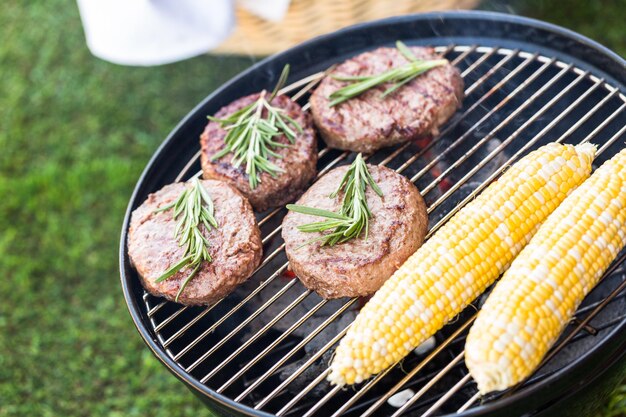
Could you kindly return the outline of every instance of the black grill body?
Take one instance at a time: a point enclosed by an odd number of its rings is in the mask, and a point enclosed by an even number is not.
[[[274,85],[285,63],[291,64],[290,83],[300,81],[360,52],[401,40],[410,45],[434,45],[461,68],[471,92],[459,114],[477,105],[466,117],[456,116],[448,124],[447,132],[422,156],[413,144],[382,150],[371,157],[371,163],[383,163],[414,179],[420,190],[428,189],[425,200],[432,209],[429,226],[434,227],[472,190],[483,185],[518,151],[523,153],[558,138],[573,144],[587,139],[604,147],[595,167],[624,146],[626,119],[626,62],[611,51],[576,33],[542,22],[515,16],[483,12],[448,12],[399,17],[358,25],[315,39],[258,63],[211,94],[184,118],[155,153],[138,182],[128,207],[121,235],[120,263],[122,287],[133,321],[150,349],[173,373],[220,415],[330,415],[343,409],[344,416],[361,415],[402,378],[405,372],[397,368],[354,401],[355,390],[330,393],[324,382],[306,391],[323,367],[323,355],[309,374],[303,371],[286,389],[262,402],[286,377],[278,371],[270,374],[249,395],[236,399],[274,364],[288,356],[284,365],[301,364],[314,353],[299,345],[307,335],[301,325],[255,362],[255,358],[287,332],[281,321],[262,332],[262,326],[281,314],[294,301],[296,308],[285,313],[286,327],[304,314],[297,308],[316,309],[307,320],[313,321],[339,311],[336,321],[354,311],[358,303],[335,301],[324,304],[315,294],[303,293],[300,283],[287,281],[280,273],[284,258],[279,234],[274,233],[285,212],[259,214],[264,240],[264,267],[244,285],[213,308],[182,308],[146,294],[128,260],[126,243],[130,214],[152,192],[169,183],[190,177],[200,169],[197,161],[198,139],[208,116],[235,99]],[[469,380],[453,392],[451,387],[468,375],[461,361],[402,415],[421,415],[447,393],[453,394],[436,411],[437,415],[454,413],[468,403],[461,416],[527,416],[589,415],[624,375],[626,367],[626,318],[624,250],[612,271],[582,305],[579,318],[595,314],[589,324],[598,332],[594,337],[574,325],[565,331],[577,333],[530,381],[513,391],[470,403],[477,390]],[[463,326],[471,316],[469,309],[435,336],[438,344],[451,337],[444,351],[406,384],[416,392],[462,351]],[[447,197],[440,178],[426,165],[443,153],[439,174],[451,168],[449,180],[458,187]],[[347,162],[349,154],[321,148],[320,169]],[[384,403],[370,415],[390,415],[397,411]],[[238,327],[262,308],[265,302],[271,305],[238,331]],[[403,366],[408,370],[424,359],[410,358]],[[470,154],[473,144],[485,138],[484,146]],[[274,282],[261,290],[257,289],[271,276]],[[289,407],[289,400],[304,392],[302,398]],[[465,135],[468,139],[457,147],[454,140]],[[241,347],[246,347],[234,359],[229,356]],[[228,379],[238,372],[242,375],[235,381]],[[518,73],[506,82],[507,74]],[[476,167],[475,175],[464,177]],[[502,111],[493,111],[502,102]]]

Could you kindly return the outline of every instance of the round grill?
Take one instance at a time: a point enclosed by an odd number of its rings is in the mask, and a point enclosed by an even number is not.
[[[618,331],[626,326],[626,250],[621,253],[596,289],[589,295],[539,371],[521,386],[491,398],[480,399],[463,362],[464,339],[483,298],[479,299],[435,336],[435,348],[424,355],[411,354],[401,363],[353,389],[332,388],[325,380],[332,351],[364,302],[358,299],[324,300],[306,288],[289,272],[279,227],[286,210],[278,209],[257,215],[263,238],[264,258],[256,273],[232,294],[211,307],[184,307],[149,295],[141,289],[135,271],[129,267],[125,245],[128,216],[125,223],[122,241],[122,275],[126,296],[137,325],[157,355],[178,375],[213,399],[246,414],[307,416],[434,415],[457,413],[481,414],[497,410],[560,377],[610,342],[615,342]],[[436,136],[385,149],[367,157],[369,163],[385,165],[408,177],[419,188],[429,208],[430,235],[510,165],[527,153],[551,141],[575,144],[591,140],[599,149],[594,168],[624,147],[626,97],[623,85],[611,74],[574,56],[517,40],[479,39],[463,35],[463,27],[456,27],[457,38],[397,36],[408,44],[431,44],[461,70],[466,85],[464,105]],[[150,193],[166,183],[189,178],[200,170],[197,139],[206,120],[205,116],[236,97],[268,87],[287,56],[278,56],[230,83],[199,106],[179,125],[145,171],[129,207],[129,213]],[[302,66],[284,92],[304,103],[329,64],[396,39],[391,32],[383,39],[364,44],[345,42],[322,56],[318,68]],[[351,153],[322,147],[319,152],[319,175],[352,159]],[[387,400],[396,393],[411,389],[410,400],[399,408],[391,406]],[[474,15],[457,13],[437,15],[453,21],[454,17]],[[350,32],[330,36],[344,40]],[[385,28],[393,23],[379,23]]]

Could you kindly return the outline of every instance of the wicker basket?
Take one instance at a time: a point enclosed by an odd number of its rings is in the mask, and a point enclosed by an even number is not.
[[[285,18],[280,22],[270,22],[262,19],[239,7],[236,9],[237,25],[235,31],[225,42],[212,52],[219,53],[254,55],[268,55],[288,48],[307,39],[357,23],[391,16],[445,9],[465,9],[474,7],[479,0],[445,0],[441,1],[417,0],[292,0]]]

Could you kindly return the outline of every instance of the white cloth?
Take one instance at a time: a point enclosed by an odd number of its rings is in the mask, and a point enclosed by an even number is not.
[[[235,0],[77,0],[89,49],[95,56],[117,64],[143,66],[164,64],[185,59],[205,53],[218,45],[228,37],[235,25]],[[242,6],[262,18],[273,21],[280,21],[286,13],[290,0],[239,0]]]
[[[245,9],[263,19],[273,22],[280,22],[284,17],[287,12],[290,2],[290,0],[238,0],[238,4]]]

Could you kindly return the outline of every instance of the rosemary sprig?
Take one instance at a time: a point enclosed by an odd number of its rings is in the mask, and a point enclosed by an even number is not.
[[[200,224],[204,225],[207,231],[218,226],[214,214],[214,207],[211,198],[198,179],[194,177],[191,188],[186,188],[177,200],[155,211],[155,213],[174,209],[173,219],[180,217],[173,237],[179,241],[179,246],[186,246],[183,258],[177,263],[164,272],[155,282],[161,282],[169,278],[184,268],[193,269],[181,286],[176,296],[176,301],[190,281],[198,272],[203,262],[211,262],[212,258],[208,252],[209,243],[200,230]]]
[[[338,213],[317,208],[291,204],[287,205],[287,209],[295,212],[323,217],[328,220],[301,225],[297,228],[304,232],[324,232],[332,229],[333,231],[304,243],[306,244],[321,240],[325,241],[321,244],[331,246],[358,237],[365,228],[365,239],[367,239],[371,213],[368,207],[365,192],[368,185],[382,198],[383,192],[374,181],[360,152],[343,177],[338,187],[329,197],[334,199],[343,189],[344,195],[342,205]]]
[[[275,141],[276,137],[284,134],[292,145],[295,141],[296,133],[303,133],[302,127],[282,109],[275,107],[270,104],[287,80],[290,65],[285,65],[277,84],[268,99],[266,90],[261,91],[259,99],[223,118],[208,116],[208,119],[217,123],[228,132],[224,138],[225,148],[210,157],[212,161],[233,152],[232,163],[237,168],[245,161],[246,165],[245,171],[249,178],[249,184],[252,189],[256,188],[261,181],[259,177],[262,172],[266,172],[274,177],[283,170],[269,160],[270,157],[283,158],[275,149],[287,147],[290,145]]]
[[[331,107],[358,96],[371,88],[388,82],[393,84],[382,93],[381,98],[388,96],[418,76],[433,68],[446,64],[448,61],[444,59],[434,60],[419,60],[414,55],[401,41],[397,41],[396,46],[399,51],[409,62],[399,67],[390,69],[379,74],[368,76],[332,76],[335,80],[351,82],[349,84],[331,93],[329,97],[332,101],[329,104]]]

